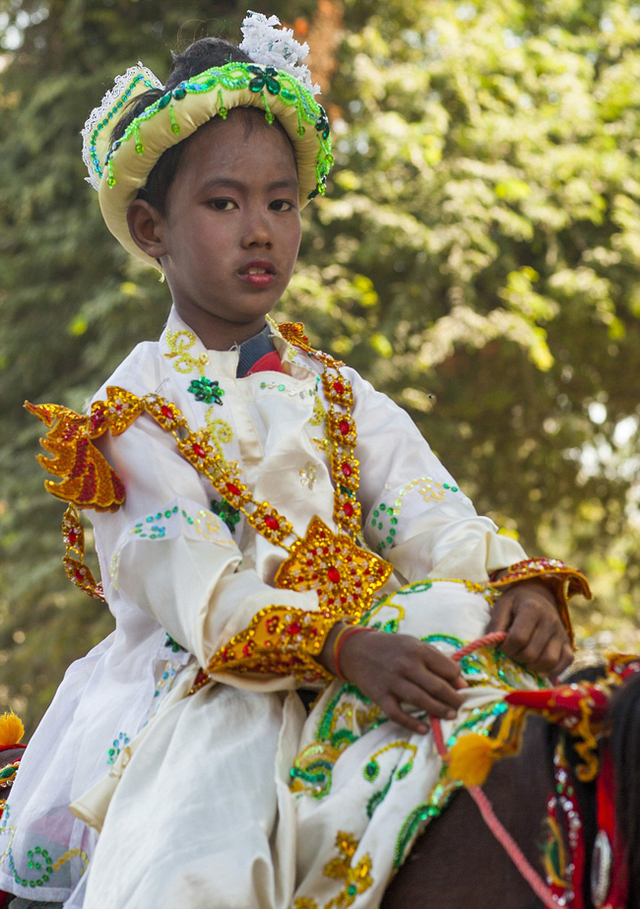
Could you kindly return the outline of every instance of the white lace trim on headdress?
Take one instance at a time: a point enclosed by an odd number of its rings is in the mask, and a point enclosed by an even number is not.
[[[266,66],[272,66],[293,76],[309,91],[315,95],[320,94],[320,85],[312,83],[309,67],[303,63],[310,51],[307,43],[301,44],[294,38],[292,29],[281,26],[279,18],[273,15],[268,18],[263,14],[249,11],[242,24],[243,41],[238,47],[251,57],[255,63]]]
[[[153,73],[139,62],[136,66],[130,67],[124,74],[117,76],[113,88],[105,94],[100,105],[92,111],[81,132],[83,143],[83,149],[82,156],[89,175],[86,179],[94,189],[99,190],[100,179],[91,156],[90,143],[96,124],[105,119],[129,87],[132,81],[138,74],[142,74],[145,82],[151,82],[153,87],[162,88],[162,84]]]

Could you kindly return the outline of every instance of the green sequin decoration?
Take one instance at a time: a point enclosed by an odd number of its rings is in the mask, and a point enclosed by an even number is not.
[[[210,504],[212,512],[220,518],[230,531],[232,535],[235,535],[235,529],[241,518],[240,511],[224,501],[219,502],[213,499]]]
[[[168,634],[166,634],[165,643],[164,647],[170,647],[174,653],[183,652],[186,650],[179,644]]]
[[[421,826],[431,817],[436,817],[441,813],[441,809],[429,803],[423,803],[413,810],[405,820],[398,836],[394,852],[394,860],[393,864],[395,868],[399,868],[403,861],[407,850],[417,835]]]
[[[393,777],[393,773],[388,779],[383,789],[375,793],[367,802],[366,811],[368,817],[371,818],[376,809],[384,799],[388,793],[392,783]]]
[[[369,782],[373,782],[377,777],[379,773],[379,765],[377,761],[370,761],[365,767],[363,772],[365,777]]]
[[[197,379],[193,379],[188,388],[188,392],[193,393],[197,401],[209,404],[216,403],[214,404],[223,405],[222,398],[226,392],[219,386],[218,380],[212,381],[205,377]]]

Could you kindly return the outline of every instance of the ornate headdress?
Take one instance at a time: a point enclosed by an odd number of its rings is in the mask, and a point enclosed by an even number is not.
[[[83,129],[83,158],[89,173],[88,181],[99,193],[101,211],[109,230],[131,254],[156,267],[157,263],[139,249],[130,236],[126,218],[128,208],[146,182],[151,171],[164,152],[186,138],[215,116],[225,117],[233,107],[256,107],[263,110],[268,123],[278,119],[290,138],[297,158],[301,207],[318,194],[324,194],[327,175],[332,164],[330,132],[326,113],[313,95],[320,89],[312,84],[308,67],[302,63],[308,52],[308,46],[299,44],[290,29],[280,28],[278,18],[249,12],[242,25],[244,39],[240,47],[255,63],[233,62],[209,69],[168,90],[133,119],[119,139],[111,141],[112,131],[133,98],[150,89],[163,89],[162,85],[152,72],[139,63],[117,78],[113,87],[104,97],[99,107],[93,110]]]

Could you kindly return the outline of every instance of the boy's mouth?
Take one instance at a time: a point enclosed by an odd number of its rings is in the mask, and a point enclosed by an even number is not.
[[[243,267],[239,272],[240,278],[251,285],[257,287],[265,287],[270,285],[275,280],[276,272],[274,265],[267,260],[252,260]]]

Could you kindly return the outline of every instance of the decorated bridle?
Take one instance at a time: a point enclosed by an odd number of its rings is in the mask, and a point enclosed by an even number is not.
[[[435,744],[447,767],[447,775],[463,784],[478,807],[487,825],[547,909],[584,909],[582,882],[584,872],[586,846],[581,814],[574,783],[573,771],[560,745],[554,755],[555,793],[550,796],[547,805],[547,824],[559,836],[559,811],[563,814],[566,826],[568,855],[563,868],[547,874],[547,883],[531,865],[496,816],[481,787],[495,760],[515,754],[519,750],[527,717],[533,712],[565,730],[571,737],[580,760],[574,774],[581,783],[596,781],[597,827],[591,865],[591,899],[596,909],[626,909],[628,893],[628,872],[627,851],[616,822],[614,766],[605,726],[606,716],[612,695],[640,670],[640,656],[616,654],[609,658],[603,677],[595,681],[582,681],[539,690],[510,692],[504,699],[510,708],[503,718],[500,729],[494,737],[473,733],[460,737],[450,750],[445,745],[439,720],[432,717]],[[456,662],[481,647],[500,644],[507,634],[498,632],[475,641],[452,656]]]

